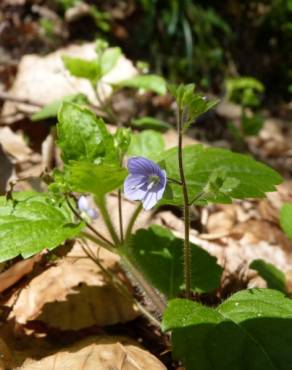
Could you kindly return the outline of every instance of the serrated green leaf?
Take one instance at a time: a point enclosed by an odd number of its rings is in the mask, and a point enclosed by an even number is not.
[[[71,162],[66,168],[66,179],[72,190],[78,192],[85,192],[91,193],[99,197],[105,194],[118,188],[122,185],[124,180],[127,175],[127,170],[117,165],[111,164],[105,164],[97,165],[92,163],[84,162]]]
[[[154,286],[169,298],[177,296],[182,290],[184,286],[183,279],[183,240],[176,237],[167,229],[157,225],[152,225],[148,230],[140,228],[125,246],[123,251],[127,257],[145,276]],[[212,256],[207,252],[196,245],[191,244],[192,264],[192,290],[199,292],[207,292],[215,290],[220,284],[222,269],[216,262],[216,258]]]
[[[105,123],[101,118],[97,118],[95,114],[86,108],[72,103],[64,102],[61,107],[58,114],[58,123],[57,128],[58,138],[57,142],[62,151],[62,158],[66,164],[71,160],[84,161],[99,163],[104,160],[106,160],[110,162],[118,160],[116,150],[114,146],[113,138],[108,132]]]
[[[201,145],[186,146],[183,150],[183,157],[186,180],[191,201],[193,199],[207,188],[211,178],[214,174],[223,173],[226,178],[233,178],[233,186],[237,180],[239,185],[230,187],[229,192],[225,185],[224,198],[221,193],[208,195],[207,200],[214,203],[229,202],[233,199],[258,198],[264,197],[266,192],[274,191],[277,184],[281,183],[282,179],[280,175],[272,169],[248,156],[232,152],[224,149],[216,148],[206,148]],[[160,165],[166,169],[168,177],[180,181],[177,154],[177,149],[173,148],[156,156],[155,159]],[[166,204],[183,205],[183,200],[182,189],[179,185],[169,182],[161,204]]]
[[[75,224],[72,213],[66,204],[59,204],[50,199],[45,195],[34,193],[23,193],[19,196],[15,195],[16,202],[8,201],[4,197],[0,197],[0,262],[13,258],[19,255],[27,258],[37,253],[46,248],[50,250],[58,246],[66,240],[73,238],[79,234],[84,225],[81,223]]]
[[[258,272],[258,273],[267,283],[268,288],[275,289],[281,291],[285,293],[287,292],[285,274],[275,266],[272,264],[268,263],[261,259],[257,259],[252,261],[249,267],[254,270]]]
[[[141,129],[150,129],[160,131],[165,131],[170,128],[171,128],[171,125],[164,121],[151,117],[146,116],[144,117],[143,117],[135,119],[132,120],[132,126]]]
[[[58,112],[62,104],[62,102],[70,102],[78,104],[83,104],[85,105],[89,103],[88,98],[83,94],[79,93],[77,94],[65,96],[62,100],[56,100],[46,106],[38,112],[32,115],[31,118],[32,121],[44,120],[45,119],[57,117]]]
[[[119,82],[116,86],[123,87],[133,88],[137,89],[141,89],[147,91],[152,91],[160,95],[162,95],[166,94],[167,89],[166,88],[166,83],[163,77],[156,75],[139,75]]]
[[[151,130],[145,130],[140,133],[136,133],[132,134],[131,141],[127,152],[128,156],[141,156],[145,157],[150,158],[154,155],[163,151],[165,146],[164,140],[162,135],[158,132]]]
[[[77,58],[75,58],[64,55],[62,58],[64,64],[66,68],[70,73],[72,75],[76,77],[83,78],[90,80],[92,83],[96,83],[101,77],[101,67],[97,60],[88,60]]]
[[[105,75],[113,69],[118,61],[121,55],[121,49],[118,47],[113,47],[115,48],[110,48],[104,51],[101,56],[100,61],[101,75],[103,76]]]
[[[198,303],[183,299],[177,299],[170,301],[164,315],[163,323],[164,330],[172,330],[173,350],[175,358],[182,360],[187,370],[290,370],[292,363],[292,301],[280,292],[268,289],[250,289],[235,294],[220,305],[217,309],[209,308]]]
[[[290,238],[292,238],[292,203],[285,203],[282,207],[280,213],[280,223],[282,228],[286,235]]]

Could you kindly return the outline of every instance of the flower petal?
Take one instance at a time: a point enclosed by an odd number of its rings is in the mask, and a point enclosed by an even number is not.
[[[142,157],[133,157],[128,160],[128,166],[127,164],[128,169],[131,174],[140,174],[145,175],[156,174],[159,176],[161,171],[160,167],[154,162],[146,158]]]
[[[143,207],[145,210],[149,210],[154,207],[157,203],[157,193],[152,191],[148,191],[146,195],[143,200]]]
[[[78,207],[81,212],[86,212],[89,207],[89,203],[88,198],[82,195],[78,200]]]
[[[136,175],[130,174],[126,179],[124,183],[124,193],[126,197],[130,200],[141,200],[144,198],[147,191],[147,177],[143,175]]]

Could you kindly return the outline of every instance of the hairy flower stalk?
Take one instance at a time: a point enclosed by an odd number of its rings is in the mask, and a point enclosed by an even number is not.
[[[191,254],[189,237],[190,223],[189,197],[188,192],[187,186],[185,178],[183,162],[182,146],[183,124],[183,113],[180,108],[178,111],[178,159],[180,178],[182,186],[183,195],[184,201],[184,269],[185,291],[185,295],[188,300],[191,296]]]

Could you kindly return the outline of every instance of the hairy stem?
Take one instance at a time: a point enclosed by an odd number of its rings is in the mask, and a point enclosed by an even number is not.
[[[183,195],[184,201],[184,269],[185,291],[185,295],[187,299],[191,299],[191,254],[189,237],[190,229],[190,219],[189,198],[187,186],[185,178],[183,162],[182,143],[182,138],[183,134],[182,133],[183,119],[182,117],[183,113],[180,108],[178,111],[178,159],[180,178],[182,186]]]
[[[142,210],[142,204],[140,203],[135,210],[132,215],[130,219],[129,223],[127,227],[125,238],[126,241],[130,236],[135,222],[137,218]]]

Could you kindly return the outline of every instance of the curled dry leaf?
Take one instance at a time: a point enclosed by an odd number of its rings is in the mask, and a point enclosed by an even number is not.
[[[20,261],[11,266],[10,268],[0,274],[0,293],[1,293],[13,285],[26,275],[30,273],[33,269],[34,265],[41,260],[42,256],[42,254],[38,254],[33,257],[26,260]]]
[[[102,326],[125,322],[135,319],[138,314],[132,300],[124,295],[108,281],[99,267],[83,253],[80,245],[77,242],[72,251],[64,258],[32,280],[25,289],[22,290],[16,303],[13,308],[11,316],[15,318],[18,323],[23,324],[33,320],[40,320],[49,326],[63,330],[77,330],[96,325]],[[106,251],[101,250],[99,256],[104,266],[113,269],[117,269],[117,257]]]
[[[160,361],[147,351],[138,346],[135,342],[123,337],[108,337],[92,337],[81,341],[67,348],[40,360],[27,359],[19,369],[24,370],[52,369],[57,370],[98,370],[96,369],[105,370],[166,370],[166,368]]]
[[[19,162],[22,162],[28,160],[32,152],[25,142],[23,136],[16,134],[8,127],[4,127],[0,129],[0,141],[4,151],[8,154],[13,158]]]

